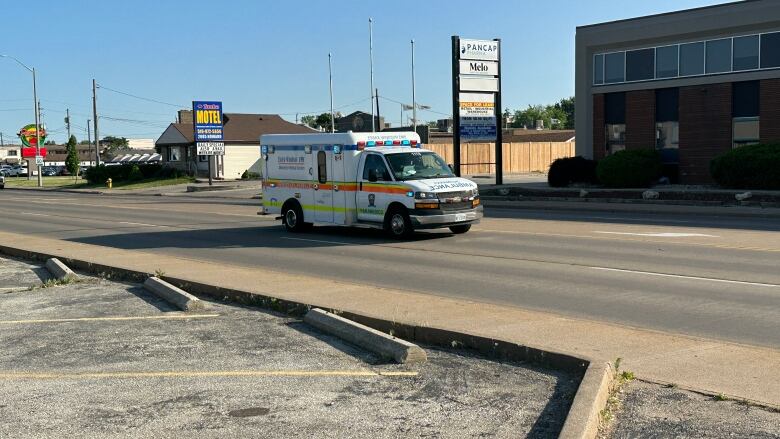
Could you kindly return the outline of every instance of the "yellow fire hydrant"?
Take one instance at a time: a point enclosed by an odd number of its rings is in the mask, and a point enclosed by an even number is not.
[[[112,179],[110,178],[108,178],[106,182],[108,188],[111,189],[112,187]]]

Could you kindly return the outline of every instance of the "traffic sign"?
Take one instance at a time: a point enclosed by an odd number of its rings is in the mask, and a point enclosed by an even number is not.
[[[44,160],[43,156],[37,156],[36,155],[35,160],[37,166],[41,166],[44,164]]]

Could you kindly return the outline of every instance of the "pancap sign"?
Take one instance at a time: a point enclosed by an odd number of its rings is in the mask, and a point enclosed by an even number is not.
[[[488,61],[499,61],[499,42],[491,40],[482,40],[460,39],[460,59],[464,59]]]

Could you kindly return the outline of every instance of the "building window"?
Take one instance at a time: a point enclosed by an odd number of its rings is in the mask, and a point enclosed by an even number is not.
[[[667,151],[679,149],[679,89],[673,88],[656,90],[656,148],[660,150],[665,162],[676,162],[676,154]]]
[[[660,47],[656,49],[656,77],[660,79],[663,78],[673,78],[678,76],[679,72],[679,46],[675,45],[672,46]]]
[[[325,151],[319,151],[317,155],[318,171],[318,180],[320,184],[325,184],[327,181],[327,157]]]
[[[599,85],[604,84],[604,55],[595,55],[594,60],[594,84]]]
[[[758,35],[750,36],[734,38],[733,43],[733,71],[739,71],[759,69],[759,46],[760,40]]]
[[[706,73],[710,74],[727,72],[731,71],[732,63],[732,39],[720,39],[720,40],[706,41]]]
[[[608,155],[625,149],[625,136],[626,132],[625,117],[625,113],[626,93],[610,93],[605,95],[605,112],[606,134],[606,151]]]
[[[761,35],[761,68],[775,68],[780,67],[780,32],[770,33]]]
[[[181,147],[175,146],[177,147],[170,147],[168,148],[168,152],[167,161],[172,162],[176,162],[181,161]]]
[[[7,152],[7,156],[12,157],[16,157],[17,155],[17,150],[8,150]]]
[[[760,139],[760,81],[738,82],[732,85],[732,91],[733,139],[733,146],[736,147],[759,143]]]
[[[680,61],[679,72],[680,76],[689,76],[700,75],[704,73],[704,43],[680,44]]]
[[[660,150],[669,149],[679,149],[679,122],[675,121],[669,121],[665,122],[656,122],[656,148]]]
[[[608,84],[625,82],[625,52],[618,52],[605,55],[605,83]]]
[[[208,155],[198,155],[198,161],[203,163],[208,162]]]
[[[633,81],[650,80],[654,78],[655,58],[655,49],[651,48],[652,49],[633,50],[635,51],[627,51],[625,56],[626,70],[626,81]]]

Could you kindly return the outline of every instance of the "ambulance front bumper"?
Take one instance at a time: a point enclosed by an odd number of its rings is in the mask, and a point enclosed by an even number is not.
[[[483,208],[481,205],[476,208],[463,211],[449,213],[435,213],[427,215],[421,215],[416,212],[410,215],[410,219],[415,229],[434,228],[447,227],[455,225],[471,224],[479,222],[483,216]]]

